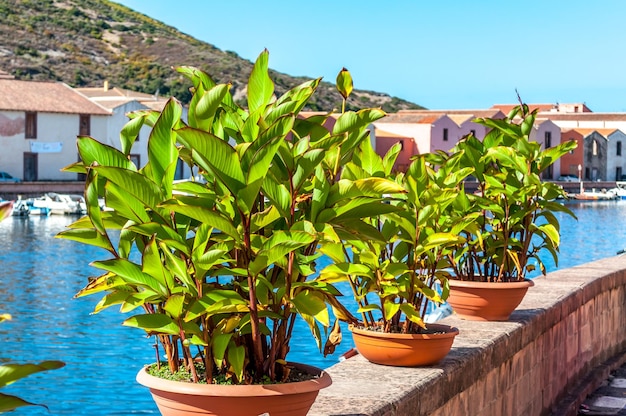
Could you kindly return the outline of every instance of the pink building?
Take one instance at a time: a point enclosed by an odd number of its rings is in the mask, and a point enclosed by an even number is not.
[[[394,165],[394,171],[405,171],[411,163],[411,157],[417,154],[414,140],[410,137],[389,132],[376,128],[375,131],[375,152],[383,157],[395,143],[400,143],[401,147],[401,150]]]

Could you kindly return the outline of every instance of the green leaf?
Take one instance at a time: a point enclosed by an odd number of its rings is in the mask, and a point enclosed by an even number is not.
[[[111,251],[113,248],[109,240],[99,233],[94,229],[67,229],[69,230],[64,230],[58,233],[55,237],[79,242],[85,244],[106,249]]]
[[[391,320],[398,311],[400,308],[400,304],[394,302],[390,300],[384,302],[384,319],[388,321],[389,320]]]
[[[237,195],[238,191],[245,187],[245,176],[241,168],[241,162],[234,148],[225,141],[214,135],[203,131],[190,128],[177,129],[181,143],[191,151],[195,160],[200,166],[209,171],[213,172],[217,179],[227,187],[233,195]]]
[[[37,404],[26,401],[16,396],[8,395],[0,393],[0,413],[11,411],[24,406],[29,406],[36,405],[41,406],[47,409],[49,408],[42,404]]]
[[[229,364],[232,366],[232,370],[239,381],[243,380],[243,375],[246,352],[245,346],[241,345],[235,345],[235,343],[231,341],[229,346],[227,350],[228,360]]]
[[[0,387],[4,387],[13,383],[32,374],[45,371],[57,369],[64,367],[65,363],[58,361],[44,361],[37,364],[8,364],[0,365]]]
[[[253,112],[260,108],[265,107],[270,101],[273,95],[274,89],[274,84],[270,78],[268,72],[268,63],[269,53],[266,48],[258,57],[255,63],[248,82],[248,89],[247,93],[248,99],[248,105],[250,112]]]
[[[318,293],[307,290],[305,290],[298,293],[292,300],[292,302],[299,313],[304,317],[309,316],[313,317],[323,325],[326,327],[330,327],[330,319],[326,303],[325,303]]]
[[[140,287],[144,287],[162,295],[163,296],[167,296],[167,291],[163,283],[151,276],[143,272],[139,266],[126,259],[119,258],[109,260],[92,262],[92,265],[97,268],[108,271],[117,275],[124,280],[127,284]]]
[[[163,198],[159,185],[140,173],[131,170],[114,167],[106,167],[103,166],[94,168],[99,175],[107,179],[143,203],[147,207],[156,211],[158,204]]]
[[[205,123],[205,128],[207,128],[214,116],[216,111],[231,87],[231,84],[219,84],[204,93],[198,101],[196,108],[196,116]]]
[[[78,151],[85,166],[92,166],[96,165],[101,166],[109,166],[127,169],[136,170],[136,167],[130,161],[126,155],[113,147],[101,143],[90,137],[82,136],[77,139]]]
[[[225,233],[230,236],[236,241],[241,241],[241,236],[237,229],[229,219],[217,212],[203,207],[198,206],[180,205],[172,202],[163,205],[172,211],[182,214],[188,217],[193,218],[204,224],[208,224],[220,231]]]
[[[137,117],[131,118],[123,127],[120,133],[120,139],[122,151],[123,155],[129,155],[139,135],[141,129],[144,125],[146,118],[145,114]]]
[[[386,114],[383,110],[374,108],[368,109],[359,110],[358,112],[348,111],[342,114],[337,120],[332,130],[332,134],[335,135],[358,129],[364,128],[375,121],[384,117]]]
[[[185,297],[182,295],[171,295],[167,300],[164,305],[164,309],[172,318],[178,319],[182,314],[185,301]]]
[[[180,122],[180,118],[182,114],[182,105],[173,98],[170,98],[166,104],[155,124],[150,134],[148,141],[148,162],[151,168],[149,171],[153,174],[152,180],[161,186],[161,190],[167,197],[171,196],[171,189],[174,176],[174,171],[171,166],[176,164],[178,157],[178,150],[175,145],[176,141],[176,134],[174,129]]]
[[[143,329],[149,335],[159,335],[163,334],[170,335],[180,335],[180,329],[170,316],[159,313],[153,314],[144,314],[132,316],[124,321],[122,325]]]
[[[220,334],[218,333],[211,338],[211,344],[214,361],[217,365],[221,365],[225,355],[226,350],[228,346],[233,335],[232,333],[226,333]]]

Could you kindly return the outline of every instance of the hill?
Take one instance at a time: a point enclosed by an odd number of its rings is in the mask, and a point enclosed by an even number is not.
[[[208,43],[196,39],[160,22],[126,7],[106,0],[0,0],[0,69],[20,79],[61,81],[73,87],[99,87],[107,80],[109,85],[162,96],[175,96],[184,101],[189,100],[188,82],[172,70],[172,66],[189,65],[199,67],[206,71],[218,82],[232,82],[234,99],[244,100],[246,81],[252,68],[252,63],[231,51],[223,51]],[[381,107],[390,113],[401,109],[424,108],[413,103],[380,92],[354,90],[352,102],[358,102],[358,107]],[[324,82],[309,106],[310,110],[329,110],[340,107],[341,98],[331,83]],[[277,93],[281,94],[290,88],[308,79],[271,71]]]

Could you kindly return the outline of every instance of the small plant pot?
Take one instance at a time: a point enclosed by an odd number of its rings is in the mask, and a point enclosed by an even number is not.
[[[504,321],[508,320],[511,314],[520,303],[525,295],[529,287],[534,285],[531,279],[518,282],[505,282],[499,283],[485,282],[464,281],[449,279],[450,292],[447,301],[459,317],[466,320],[489,321]]]
[[[256,385],[213,385],[171,381],[152,376],[145,369],[141,369],[136,378],[139,383],[149,388],[154,400],[163,416],[188,416],[203,415],[226,416],[258,416],[266,413],[272,416],[306,416],[321,389],[329,386],[332,382],[330,376],[324,371],[315,367],[302,364],[291,364],[296,368],[319,377],[311,380],[291,383]]]
[[[353,327],[351,329],[355,345],[360,354],[373,363],[392,366],[411,367],[432,365],[438,363],[447,355],[451,348],[455,337],[459,332],[457,328],[439,324],[429,324],[428,329],[437,332],[429,334],[409,334],[387,333]]]

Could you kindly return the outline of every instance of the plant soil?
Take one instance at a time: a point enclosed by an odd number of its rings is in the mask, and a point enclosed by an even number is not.
[[[443,334],[447,332],[441,330],[437,328],[428,328],[428,324],[426,329],[418,327],[417,331],[412,331],[408,334],[418,335],[416,334]],[[371,326],[359,325],[355,325],[355,327],[360,329],[365,330],[376,332],[384,332],[382,324],[380,325]],[[393,326],[388,333],[393,333],[400,334],[404,332],[401,326]]]
[[[149,375],[172,381],[176,381],[193,383],[192,373],[182,365],[177,373],[171,373],[166,362],[161,362],[160,370],[155,362],[147,366],[147,371]],[[319,375],[311,374],[289,366],[290,370],[287,380],[283,382],[273,382],[266,376],[263,381],[254,384],[281,384],[298,382],[311,380],[319,378]],[[213,380],[213,384],[220,385],[236,385],[231,377],[223,374],[214,374]],[[197,362],[195,364],[197,374],[200,379],[198,384],[207,384],[205,373],[205,368],[203,363]]]

